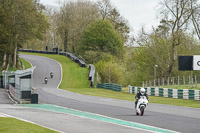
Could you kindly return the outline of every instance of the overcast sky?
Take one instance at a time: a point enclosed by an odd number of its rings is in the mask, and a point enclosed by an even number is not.
[[[134,34],[137,34],[140,30],[143,25],[147,30],[151,30],[151,27],[154,26],[154,27],[158,25],[159,24],[159,20],[156,17],[157,13],[156,15],[157,8],[155,7],[162,1],[160,0],[111,0],[112,4],[118,9],[121,15],[125,17],[125,19],[127,19],[132,30],[133,30]],[[58,0],[40,0],[41,3],[45,5],[49,5],[54,6],[59,8]],[[64,0],[59,0],[62,1],[66,1]],[[95,0],[90,0],[93,1],[97,1]]]

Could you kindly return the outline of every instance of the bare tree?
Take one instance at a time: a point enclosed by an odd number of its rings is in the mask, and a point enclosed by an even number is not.
[[[102,19],[106,19],[109,15],[112,10],[113,10],[113,6],[111,4],[110,0],[100,0],[97,2],[97,6],[99,7],[99,14],[101,15]]]
[[[187,30],[189,21],[192,16],[192,12],[190,9],[190,0],[164,0],[162,4],[161,14],[163,18],[162,19],[167,23],[170,25],[170,31],[169,29],[172,38],[171,41],[171,55],[170,59],[169,66],[166,72],[165,77],[168,77],[172,71],[174,64],[176,60],[176,47],[179,45],[181,45],[182,31],[183,31]]]
[[[114,7],[110,1],[111,0],[100,0],[97,2],[97,6],[99,10],[99,13],[101,17],[103,20],[106,19],[110,21],[114,27],[120,34],[123,38],[125,43],[128,42],[130,29],[129,26],[128,21],[122,16],[121,15],[117,9],[118,8]]]
[[[198,0],[190,0],[191,9],[190,9],[192,13],[192,21],[194,28],[195,31],[197,36],[199,39],[200,41],[200,24],[199,26],[200,20],[200,3],[198,3]]]
[[[77,48],[80,41],[83,30],[85,30],[86,27],[97,19],[99,19],[98,10],[95,4],[89,1],[83,1],[79,0],[77,1],[69,1],[65,3],[61,6],[60,12],[58,16],[58,22],[57,20],[58,29],[57,29],[63,41],[64,51],[76,52],[76,48]]]

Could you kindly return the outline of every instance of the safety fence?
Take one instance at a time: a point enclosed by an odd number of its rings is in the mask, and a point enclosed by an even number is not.
[[[117,84],[105,83],[101,83],[103,84],[97,84],[97,88],[102,88],[115,91],[121,92],[122,90],[122,86]]]
[[[22,50],[19,51],[23,52],[29,52],[34,53],[49,54],[57,54],[61,55],[66,56],[76,63],[79,64],[80,67],[86,67],[86,63],[75,55],[71,53],[67,52],[52,51],[43,51],[33,50],[26,49]]]
[[[146,87],[149,86],[162,86],[177,85],[188,85],[192,87],[193,86],[198,86],[196,85],[200,84],[200,77],[199,75],[195,75],[191,74],[192,75],[185,76],[169,77],[165,78],[167,79],[162,78],[158,78],[153,80],[145,81],[143,81],[143,85],[141,85]]]
[[[154,88],[150,87],[146,87],[145,89],[148,95],[153,96],[167,97],[170,98],[187,99],[200,100],[200,90],[183,89],[176,89],[162,88],[156,87]],[[140,91],[141,87],[139,87],[129,86],[129,93],[133,94],[137,94]]]

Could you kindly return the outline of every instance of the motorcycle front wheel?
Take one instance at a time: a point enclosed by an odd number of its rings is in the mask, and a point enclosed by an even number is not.
[[[143,116],[144,112],[144,107],[143,105],[140,109],[140,115]]]

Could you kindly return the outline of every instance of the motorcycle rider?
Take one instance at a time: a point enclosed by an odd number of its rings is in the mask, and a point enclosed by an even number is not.
[[[47,84],[48,80],[47,76],[45,76],[45,80],[44,78],[45,84]]]
[[[141,96],[146,96],[146,97],[148,101],[148,95],[145,90],[144,88],[141,88],[139,92],[136,94],[135,99],[136,99],[135,104],[135,109],[137,106],[138,100],[139,100]]]
[[[53,78],[53,72],[51,72],[50,75],[51,78]]]

